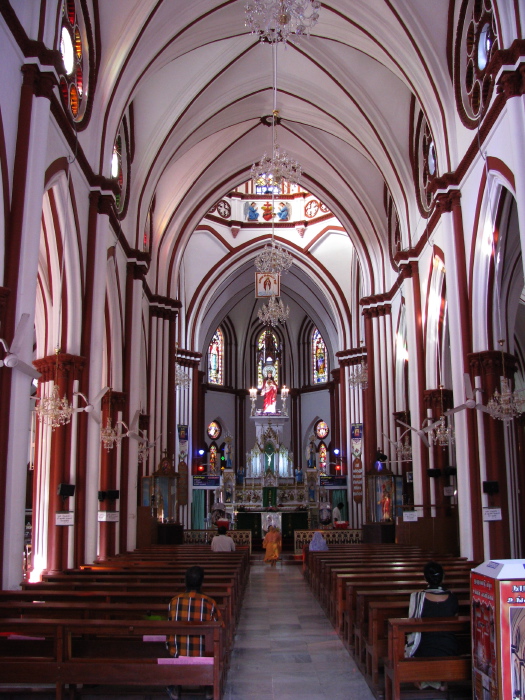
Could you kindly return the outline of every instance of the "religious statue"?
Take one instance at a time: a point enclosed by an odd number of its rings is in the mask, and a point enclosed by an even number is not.
[[[247,219],[250,221],[257,221],[259,217],[259,214],[257,206],[255,202],[252,202],[248,205],[247,210]]]
[[[383,484],[382,489],[383,490],[381,499],[378,503],[378,505],[381,505],[382,513],[381,520],[384,522],[391,520],[391,492],[387,489],[385,484]]]
[[[314,436],[312,435],[308,446],[306,450],[306,455],[307,465],[308,469],[314,469],[316,466],[316,451],[314,439]]]
[[[269,370],[268,372],[262,386],[261,393],[264,397],[263,404],[263,413],[276,413],[277,386],[273,378],[273,373]]]
[[[277,213],[277,215],[280,221],[288,221],[289,219],[289,210],[288,206],[285,202],[281,202],[280,207]]]
[[[226,464],[226,469],[232,469],[232,438],[228,435],[225,439],[224,453]]]

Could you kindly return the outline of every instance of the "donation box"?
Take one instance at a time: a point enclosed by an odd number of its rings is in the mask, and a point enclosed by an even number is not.
[[[487,561],[471,571],[471,598],[472,612],[471,616],[472,656],[473,673],[472,677],[473,695],[474,700],[517,700],[525,697],[525,559],[518,560],[497,560]]]

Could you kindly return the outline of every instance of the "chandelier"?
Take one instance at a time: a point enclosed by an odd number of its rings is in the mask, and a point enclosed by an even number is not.
[[[412,448],[407,435],[403,440],[399,440],[396,444],[396,450],[399,460],[404,461],[412,461]]]
[[[279,112],[276,108],[276,86],[274,89],[274,108],[272,114],[272,152],[271,157],[265,152],[258,164],[253,164],[251,170],[251,177],[255,184],[263,184],[269,189],[271,188],[273,194],[275,185],[281,186],[285,180],[286,181],[297,184],[302,175],[302,167],[297,160],[290,157],[287,152],[280,147],[277,141],[277,125],[280,121]]]
[[[525,398],[517,391],[513,392],[511,388],[510,381],[505,376],[505,360],[503,350],[504,340],[501,339],[497,342],[500,344],[502,356],[502,363],[503,375],[500,380],[501,388],[501,393],[496,390],[487,404],[487,409],[490,416],[494,419],[505,421],[510,421],[525,411]]]
[[[350,387],[359,388],[366,390],[368,387],[368,373],[367,362],[363,361],[360,366],[356,368],[354,372],[350,374],[348,382]]]
[[[266,245],[261,253],[255,258],[255,266],[260,273],[279,274],[288,271],[294,261],[292,255],[281,246],[275,243],[272,236],[272,243]]]
[[[285,308],[282,300],[277,301],[276,296],[271,296],[268,304],[264,304],[261,309],[258,310],[258,316],[263,325],[275,326],[279,323],[283,323],[289,318],[289,305]]]
[[[451,424],[447,426],[445,415],[442,415],[428,432],[429,442],[435,446],[446,447],[455,443],[455,437],[454,430]]]
[[[101,428],[101,440],[105,449],[109,452],[115,445],[119,446],[120,445],[125,434],[121,432],[120,428],[121,422],[116,423],[115,427],[112,427],[110,415],[107,418],[106,426]]]
[[[72,415],[74,411],[73,407],[68,401],[65,394],[61,399],[58,384],[58,358],[60,351],[60,347],[55,348],[56,359],[54,381],[53,387],[48,395],[40,398],[35,410],[41,423],[52,428],[53,432],[58,427],[70,423]]]
[[[191,385],[191,381],[188,375],[177,362],[177,357],[178,343],[176,343],[175,348],[175,373],[174,380],[175,386],[177,390],[182,389],[186,389]]]
[[[310,31],[318,21],[321,4],[320,0],[248,0],[245,6],[246,16],[246,26],[250,29],[251,33],[258,34],[261,41],[265,40],[272,43],[281,42],[286,42],[292,34],[299,36],[309,36]]]
[[[501,393],[496,390],[487,405],[488,412],[492,418],[504,421],[509,421],[522,413],[525,409],[525,398],[517,392],[512,392],[509,381],[505,376],[501,376]]]

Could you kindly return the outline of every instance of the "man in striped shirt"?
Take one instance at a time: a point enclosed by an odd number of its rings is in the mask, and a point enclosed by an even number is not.
[[[222,617],[213,599],[201,593],[201,589],[204,577],[204,569],[198,565],[188,568],[185,575],[186,591],[177,595],[170,600],[168,618],[171,620],[185,622],[201,622],[218,621],[222,623]],[[182,656],[202,656],[204,652],[204,637],[199,635],[174,635],[168,636],[167,643],[169,654],[175,657]],[[176,700],[180,695],[180,686],[170,686],[166,689],[171,700]]]

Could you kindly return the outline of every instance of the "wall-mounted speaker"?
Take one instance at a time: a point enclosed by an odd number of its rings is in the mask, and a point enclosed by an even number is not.
[[[107,490],[106,493],[106,498],[109,500],[115,500],[119,499],[120,494],[119,490]]]
[[[457,474],[457,467],[453,466],[448,466],[444,468],[443,472],[445,476],[456,476]]]
[[[490,495],[494,495],[499,493],[499,482],[497,481],[484,481],[483,484],[483,493]]]
[[[441,476],[441,470],[437,468],[433,468],[433,469],[430,468],[426,470],[429,477],[437,478]]]
[[[105,500],[106,496],[106,491],[98,491],[98,500],[101,502]]]
[[[57,491],[57,495],[65,499],[74,495],[75,489],[75,484],[62,484],[62,483],[58,485]]]

